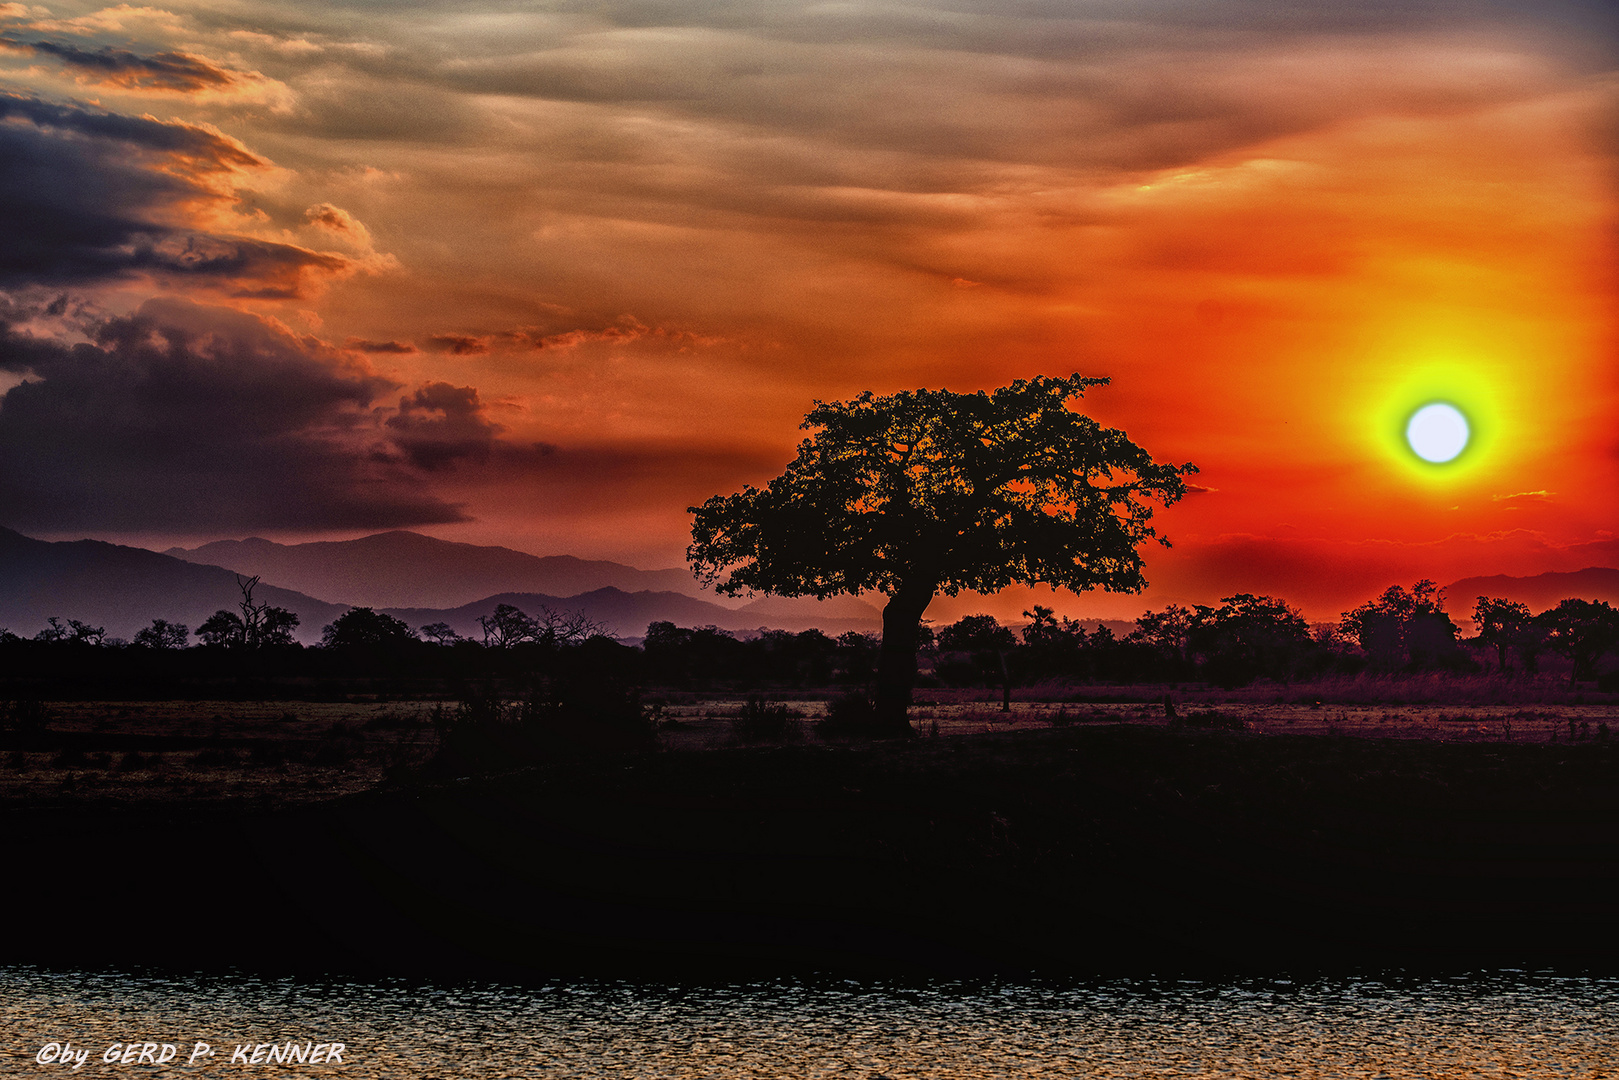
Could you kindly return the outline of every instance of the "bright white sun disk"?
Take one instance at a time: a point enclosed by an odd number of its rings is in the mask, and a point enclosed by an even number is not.
[[[1453,406],[1445,403],[1435,403],[1423,407],[1412,416],[1408,424],[1406,434],[1408,442],[1415,453],[1427,462],[1442,463],[1453,460],[1466,448],[1470,434],[1469,425],[1461,412]]]

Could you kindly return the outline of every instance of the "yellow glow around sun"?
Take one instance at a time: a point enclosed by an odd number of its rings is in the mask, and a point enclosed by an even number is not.
[[[1501,380],[1490,370],[1495,366],[1453,359],[1414,360],[1378,388],[1371,424],[1371,434],[1380,452],[1396,464],[1407,477],[1429,482],[1451,482],[1476,478],[1500,459],[1503,412]],[[1411,424],[1420,410],[1437,405],[1453,407],[1465,423],[1465,434],[1459,451],[1453,446],[1445,452],[1429,449],[1426,456],[1412,442]]]

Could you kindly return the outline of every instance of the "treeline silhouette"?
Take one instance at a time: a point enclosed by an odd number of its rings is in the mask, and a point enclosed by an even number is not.
[[[359,606],[324,628],[320,645],[304,647],[292,638],[297,616],[252,599],[257,579],[241,579],[243,598],[236,612],[220,610],[193,633],[186,626],[156,619],[127,642],[109,638],[101,627],[55,617],[30,639],[0,629],[0,696],[320,697],[358,692],[415,693],[452,692],[474,681],[553,680],[705,691],[745,688],[868,688],[878,665],[880,637],[872,633],[764,630],[747,638],[710,626],[687,628],[654,621],[637,647],[623,643],[581,614],[543,610],[533,615],[505,603],[480,620],[481,634],[465,638],[441,622],[413,629],[393,616]],[[1619,641],[1619,614],[1606,602],[1569,599],[1538,615],[1511,600],[1478,596],[1472,615],[1478,635],[1463,641],[1434,582],[1423,580],[1411,587],[1392,586],[1331,624],[1310,624],[1285,600],[1244,593],[1218,603],[1145,612],[1124,636],[1101,624],[1088,627],[1040,605],[1024,613],[1029,622],[1014,629],[989,615],[970,615],[943,627],[923,627],[919,686],[998,687],[1009,702],[1012,687],[1043,683],[1207,683],[1227,689],[1264,679],[1283,682],[1362,672],[1537,672],[1548,655],[1567,659],[1570,681],[1597,679],[1601,689],[1619,689],[1616,673],[1597,669]]]

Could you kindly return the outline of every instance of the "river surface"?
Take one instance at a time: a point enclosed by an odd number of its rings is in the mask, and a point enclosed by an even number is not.
[[[1436,979],[1400,976],[1211,982],[1170,980],[862,982],[804,979],[716,985],[569,981],[528,985],[323,981],[0,968],[0,1075],[451,1077],[818,1078],[1235,1077],[1619,1077],[1619,979],[1508,971]],[[253,1064],[290,1043],[304,1056],[302,1063]],[[339,1042],[341,1063],[309,1061],[330,1056]]]

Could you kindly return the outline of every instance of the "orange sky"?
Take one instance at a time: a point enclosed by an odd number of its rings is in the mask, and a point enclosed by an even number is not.
[[[443,537],[664,566],[681,561],[692,503],[771,478],[790,458],[810,402],[922,386],[972,390],[1042,373],[1112,376],[1085,406],[1164,460],[1197,462],[1201,490],[1157,519],[1173,550],[1149,552],[1148,595],[1055,597],[1059,611],[1107,618],[1244,591],[1282,595],[1324,620],[1395,582],[1619,565],[1614,136],[1619,77],[1613,17],[1606,4],[1414,4],[1375,14],[1328,4],[654,3],[309,4],[1,5],[0,227],[21,238],[1,269],[0,523],[50,539],[92,535],[153,546],[251,534],[291,540],[409,527]],[[1434,395],[1458,401],[1474,420],[1475,442],[1454,466],[1420,468],[1398,441],[1404,415]],[[929,616],[1017,612],[1042,593],[939,601]]]

